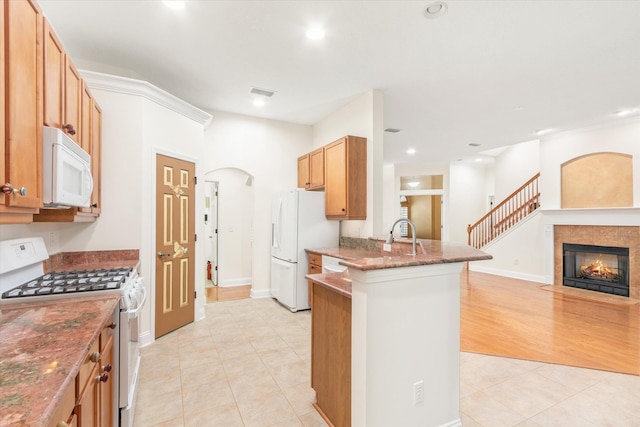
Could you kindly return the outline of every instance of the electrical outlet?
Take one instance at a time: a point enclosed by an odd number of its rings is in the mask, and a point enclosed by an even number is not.
[[[413,402],[414,406],[424,405],[424,381],[421,380],[413,384]]]
[[[384,243],[383,246],[383,251],[390,252],[391,252],[391,244]]]

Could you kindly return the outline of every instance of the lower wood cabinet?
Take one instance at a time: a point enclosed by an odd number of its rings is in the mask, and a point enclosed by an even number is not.
[[[311,354],[311,385],[316,393],[316,402],[314,406],[323,417],[335,427],[351,426],[351,311],[352,307],[351,298],[340,294],[314,282],[313,287],[312,331]]]
[[[322,257],[320,254],[312,253],[308,253],[308,274],[322,274]],[[309,304],[310,308],[313,308],[312,303],[313,305],[313,282],[308,280],[308,296]]]

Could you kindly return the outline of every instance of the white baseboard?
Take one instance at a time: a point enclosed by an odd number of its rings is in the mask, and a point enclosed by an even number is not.
[[[457,419],[440,425],[439,427],[461,427],[463,426],[460,418]]]
[[[220,287],[229,287],[240,286],[251,285],[252,283],[252,279],[253,278],[249,277],[247,278],[243,278],[229,279],[221,281],[219,284]]]
[[[548,284],[547,280],[545,275],[535,275],[524,273],[516,272],[508,270],[486,267],[470,263],[468,268],[472,271],[496,275],[506,277],[529,281],[541,283]]]
[[[270,298],[272,297],[270,289],[256,290],[252,288],[251,293],[251,298]]]
[[[146,331],[146,332],[141,333],[139,337],[141,347],[144,347],[154,342],[153,336],[152,336],[150,331]]]

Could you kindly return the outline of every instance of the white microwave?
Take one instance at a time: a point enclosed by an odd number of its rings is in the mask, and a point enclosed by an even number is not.
[[[91,195],[93,189],[93,181],[90,168],[91,162],[90,155],[58,128],[43,126],[43,187],[44,207],[53,208],[76,207],[90,207]]]

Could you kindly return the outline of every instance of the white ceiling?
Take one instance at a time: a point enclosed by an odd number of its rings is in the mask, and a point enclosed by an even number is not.
[[[83,1],[39,0],[43,10],[76,64],[81,68],[144,79],[204,110],[219,110],[303,124],[313,124],[358,95],[373,88],[384,93],[384,127],[400,128],[400,134],[384,133],[384,161],[394,163],[428,163],[473,158],[481,151],[538,138],[534,131],[541,129],[567,130],[618,119],[613,113],[624,108],[640,108],[640,1],[448,1],[448,13],[436,19],[426,19],[423,14],[428,1],[188,1],[184,10],[172,11],[158,1]],[[254,108],[249,90],[254,87],[278,91],[263,108]],[[327,38],[317,43],[305,38],[308,25],[323,25]],[[418,150],[413,157],[404,153],[409,146]]]

